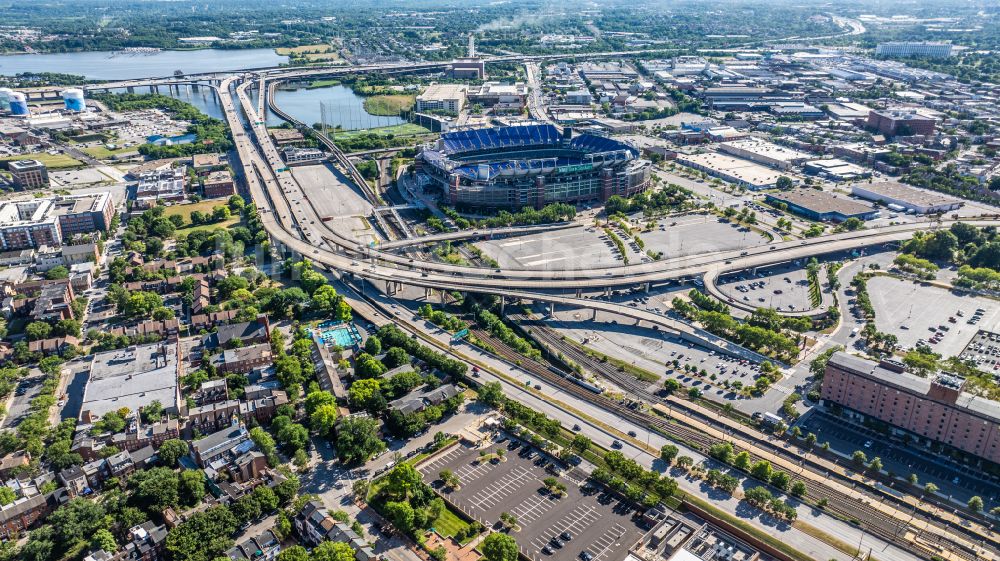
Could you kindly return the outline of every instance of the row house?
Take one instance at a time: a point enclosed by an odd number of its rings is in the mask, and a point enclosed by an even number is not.
[[[180,324],[178,319],[174,318],[166,320],[153,320],[142,322],[133,326],[111,328],[110,333],[115,336],[120,336],[124,335],[133,338],[143,338],[153,335],[158,335],[163,340],[170,342],[175,342],[179,339]]]
[[[262,343],[259,344],[225,350],[213,360],[218,370],[224,373],[247,373],[254,369],[268,366],[272,364],[272,356],[270,344]]]
[[[337,521],[331,517],[328,511],[321,502],[314,500],[305,504],[293,520],[293,524],[302,541],[309,546],[316,546],[325,541],[332,541],[346,543],[351,546],[355,553],[355,561],[373,561],[378,558],[369,545],[346,524]]]
[[[83,561],[159,561],[166,558],[165,545],[168,530],[166,526],[154,524],[151,520],[133,527],[128,532],[128,543],[122,548],[114,552],[108,552],[102,549],[96,550],[85,557]]]
[[[29,529],[57,508],[69,500],[68,494],[61,488],[52,492],[21,499],[0,508],[0,538],[9,539]]]
[[[223,310],[225,311],[213,312],[206,314],[198,314],[191,317],[190,324],[191,330],[207,330],[219,325],[230,323],[236,319],[240,310]],[[201,308],[203,309],[209,304],[205,303]],[[196,297],[195,302],[198,301]]]

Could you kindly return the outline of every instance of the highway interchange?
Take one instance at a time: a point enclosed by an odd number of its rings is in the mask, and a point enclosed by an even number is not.
[[[309,259],[335,273],[368,280],[381,286],[406,285],[438,290],[463,290],[611,312],[700,339],[704,345],[715,345],[732,354],[749,352],[723,340],[713,341],[687,324],[660,314],[584,297],[583,291],[596,292],[618,286],[631,286],[702,277],[709,283],[722,273],[778,263],[820,254],[900,241],[923,229],[948,226],[952,219],[931,223],[897,225],[839,234],[809,240],[773,243],[740,251],[724,251],[689,258],[671,259],[616,268],[571,270],[484,269],[417,260],[373,248],[363,247],[327,226],[291,174],[282,171],[284,164],[270,138],[249,90],[260,78],[256,76],[230,76],[222,81],[218,89],[227,120],[232,130],[248,189],[260,213],[261,219],[275,246],[284,255]],[[890,559],[912,559],[911,554],[883,543],[882,555]],[[979,226],[1000,224],[996,217],[978,217],[966,221]],[[837,533],[850,532],[849,528],[838,527]],[[823,516],[824,524],[839,525]],[[240,119],[240,110],[246,116],[247,126]]]

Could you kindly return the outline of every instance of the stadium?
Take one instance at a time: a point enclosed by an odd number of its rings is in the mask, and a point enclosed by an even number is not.
[[[417,169],[431,178],[442,190],[452,205],[480,207],[541,207],[554,202],[578,203],[603,202],[613,195],[630,196],[647,189],[650,179],[650,163],[639,158],[639,150],[625,143],[601,136],[588,134],[574,135],[569,127],[562,133],[553,125],[525,125],[455,131],[443,134],[434,145],[425,147],[417,157]]]

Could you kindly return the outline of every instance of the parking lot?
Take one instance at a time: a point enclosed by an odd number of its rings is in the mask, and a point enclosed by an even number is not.
[[[878,276],[870,279],[867,284],[869,295],[876,312],[875,323],[878,330],[897,335],[901,347],[912,348],[919,342],[927,343],[935,352],[947,357],[959,355],[980,329],[990,331],[994,330],[1000,322],[1000,305],[995,301],[985,298],[964,295],[933,286],[887,277]]]
[[[452,503],[487,526],[493,526],[506,511],[517,518],[517,530],[510,532],[519,545],[522,554],[533,560],[578,561],[622,561],[627,555],[628,549],[647,531],[641,518],[633,519],[634,511],[631,506],[605,493],[595,490],[581,480],[565,475],[556,475],[545,468],[552,461],[531,446],[504,439],[488,449],[505,446],[508,451],[504,461],[478,462],[480,449],[464,445],[457,446],[424,464],[420,469],[425,480],[436,486],[439,472],[449,468],[459,479],[460,489],[444,493]],[[567,487],[567,496],[559,498],[547,492],[541,482],[548,477],[555,477]]]
[[[959,503],[965,504],[974,494],[982,497],[986,503],[985,511],[999,504],[995,502],[1000,495],[1000,479],[989,476],[978,468],[959,465],[949,461],[946,455],[930,453],[924,449],[913,445],[893,442],[878,432],[846,422],[842,419],[823,413],[811,414],[801,425],[802,431],[816,433],[819,442],[829,442],[832,450],[850,458],[856,449],[863,451],[869,459],[879,457],[882,461],[884,471],[894,473],[905,479],[912,473],[917,475],[920,488],[930,482],[938,486],[940,495],[952,498]]]
[[[613,243],[608,239],[604,232],[591,226],[587,228],[575,228],[559,231],[475,243],[484,253],[496,259],[501,268],[543,268],[551,270],[577,270],[585,268],[595,268],[620,266],[624,264]],[[635,253],[629,252],[630,262],[635,262]]]
[[[988,331],[979,331],[968,344],[959,356],[964,360],[973,360],[981,370],[993,373],[994,378],[1000,377],[1000,334]]]
[[[806,310],[812,308],[809,295],[809,284],[806,271],[803,264],[790,263],[767,269],[757,269],[755,275],[751,270],[721,277],[718,283],[719,289],[733,300],[760,307],[769,307],[778,310]]]
[[[728,251],[766,244],[769,240],[759,233],[746,227],[724,221],[712,215],[691,215],[661,219],[653,231],[638,234],[645,243],[646,249],[662,252],[665,259],[724,251]],[[645,224],[638,216],[639,223]]]

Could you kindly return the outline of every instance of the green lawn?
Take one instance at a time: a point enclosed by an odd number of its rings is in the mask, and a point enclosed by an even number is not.
[[[433,529],[443,537],[448,538],[455,537],[460,531],[464,532],[470,525],[463,520],[456,514],[452,511],[450,507],[446,504],[441,514],[433,524]],[[461,542],[463,544],[468,542],[470,538],[467,538]]]
[[[215,206],[226,206],[226,199],[208,199],[194,203],[167,206],[164,215],[168,217],[174,215],[180,215],[184,220],[185,226],[177,229],[177,234],[189,234],[195,231],[204,230],[213,230],[219,228],[227,228],[239,223],[240,219],[239,215],[234,213],[232,217],[224,221],[192,226],[190,216],[194,211],[199,211],[206,215],[211,215]]]
[[[49,169],[63,169],[81,167],[83,163],[67,155],[62,153],[54,155],[43,152],[39,153],[31,153],[18,156],[3,158],[2,161],[23,160],[30,159],[39,161]]]
[[[349,140],[361,135],[368,134],[374,134],[380,136],[393,136],[397,137],[404,136],[419,136],[432,133],[429,129],[412,123],[405,123],[401,124],[377,128],[352,131],[335,131],[333,135],[335,140]]]
[[[396,94],[392,95],[376,95],[364,98],[364,108],[369,114],[383,116],[392,116],[399,115],[401,111],[412,109],[415,103],[415,95],[409,94]]]
[[[97,159],[109,159],[115,156],[130,153],[138,153],[138,148],[136,147],[120,148],[112,150],[103,146],[98,146],[82,148],[81,151]]]

